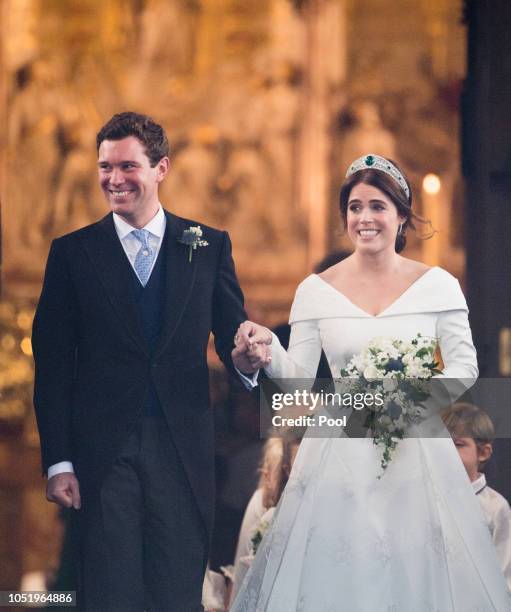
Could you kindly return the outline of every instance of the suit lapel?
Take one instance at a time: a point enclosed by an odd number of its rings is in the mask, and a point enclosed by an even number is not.
[[[167,221],[165,238],[167,242],[166,256],[165,307],[165,311],[162,320],[162,326],[155,351],[155,356],[160,355],[171,340],[178,326],[191,295],[196,276],[198,253],[194,252],[190,263],[189,258],[189,248],[179,242],[184,230],[191,225],[179,217],[165,211]]]
[[[143,332],[139,314],[137,310],[132,288],[133,278],[132,280],[133,271],[115,230],[112,213],[110,213],[94,226],[94,231],[82,238],[83,244],[93,264],[111,303],[119,318],[133,339],[144,352],[149,356],[149,347]]]

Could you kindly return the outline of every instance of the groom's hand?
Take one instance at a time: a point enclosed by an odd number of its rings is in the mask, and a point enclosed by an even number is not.
[[[73,472],[62,472],[50,478],[47,483],[46,494],[48,501],[54,502],[61,506],[68,508],[72,507],[77,510],[81,508],[81,500],[78,480]]]
[[[249,375],[263,368],[269,364],[271,360],[271,351],[270,347],[264,344],[254,344],[248,349],[244,346],[236,346],[232,352],[232,359],[235,366],[240,372],[246,375]]]

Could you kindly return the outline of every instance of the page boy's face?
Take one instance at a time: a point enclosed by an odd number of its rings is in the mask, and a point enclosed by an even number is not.
[[[470,480],[473,481],[477,479],[479,475],[479,466],[488,460],[492,453],[492,448],[491,444],[485,444],[478,446],[473,438],[461,437],[454,437],[453,440]]]

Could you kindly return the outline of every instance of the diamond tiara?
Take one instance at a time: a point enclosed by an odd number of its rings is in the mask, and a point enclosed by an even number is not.
[[[368,154],[356,159],[350,166],[346,174],[346,178],[347,178],[356,172],[365,169],[373,169],[381,171],[392,177],[400,186],[404,191],[409,200],[410,195],[410,191],[406,181],[400,171],[388,160],[376,154]]]

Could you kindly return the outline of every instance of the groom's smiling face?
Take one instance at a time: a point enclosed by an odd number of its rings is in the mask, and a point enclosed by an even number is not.
[[[142,227],[156,214],[159,202],[158,193],[158,185],[165,177],[168,171],[169,161],[167,157],[162,158],[155,166],[151,166],[143,144],[135,136],[129,136],[120,140],[104,140],[99,147],[98,158],[99,181],[103,192],[113,212],[118,214],[135,227]]]

